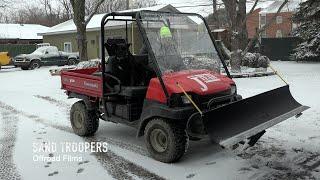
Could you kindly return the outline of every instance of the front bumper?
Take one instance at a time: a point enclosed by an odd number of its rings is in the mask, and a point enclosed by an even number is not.
[[[28,67],[30,63],[31,62],[23,61],[14,61],[13,64],[18,67]]]

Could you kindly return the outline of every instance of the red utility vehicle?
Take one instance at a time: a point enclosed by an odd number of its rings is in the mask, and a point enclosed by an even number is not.
[[[106,63],[106,51],[102,50],[102,61],[100,67],[95,68],[64,71],[61,74],[62,87],[70,98],[77,98],[82,99],[73,105],[70,114],[71,124],[75,133],[81,136],[91,136],[97,131],[99,124],[99,119],[131,126],[137,129],[137,136],[144,136],[147,148],[153,158],[163,162],[174,162],[180,159],[186,151],[188,140],[197,140],[208,136],[213,143],[217,143],[224,147],[229,147],[244,141],[249,145],[253,146],[264,133],[266,129],[286,119],[299,114],[307,108],[294,100],[289,91],[289,86],[285,86],[243,100],[237,93],[236,85],[230,75],[225,63],[216,47],[215,42],[203,17],[196,14],[142,11],[138,12],[112,13],[105,16],[101,23],[101,47],[105,48],[109,56]],[[105,43],[105,27],[107,23],[113,21],[122,22],[126,29],[125,39],[108,39]],[[137,27],[143,42],[141,53],[133,56],[128,38],[129,27]],[[227,76],[221,75],[220,70],[226,72]],[[136,26],[130,24],[136,22]]]

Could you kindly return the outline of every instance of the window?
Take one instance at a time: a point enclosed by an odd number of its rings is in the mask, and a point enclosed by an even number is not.
[[[267,38],[267,35],[266,30],[262,32],[261,33],[261,38]]]
[[[72,52],[72,43],[70,42],[65,42],[64,45],[64,52]]]
[[[51,56],[51,55],[54,56],[58,55],[58,51],[57,47],[51,46],[49,46],[46,50],[45,52],[47,52],[47,54]]]
[[[292,23],[292,30],[295,30],[298,26],[298,24],[294,23]]]
[[[281,24],[283,20],[282,17],[283,16],[277,16],[276,18],[276,22],[277,24]]]
[[[277,30],[276,35],[277,38],[282,38],[282,31],[281,30]]]
[[[267,22],[265,21],[267,21],[266,16],[266,14],[261,14],[260,17],[260,27],[261,27],[265,26]]]

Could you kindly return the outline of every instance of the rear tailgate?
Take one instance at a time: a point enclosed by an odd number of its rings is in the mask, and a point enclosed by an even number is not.
[[[102,97],[102,80],[101,76],[96,76],[91,74],[97,71],[97,68],[91,68],[89,69],[83,69],[66,71],[62,71],[61,74],[61,82],[62,86],[61,88],[65,90],[69,93],[77,93],[82,95],[86,95],[92,97]]]

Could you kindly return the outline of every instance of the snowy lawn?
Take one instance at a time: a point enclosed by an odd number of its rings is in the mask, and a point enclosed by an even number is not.
[[[311,107],[298,119],[292,118],[267,130],[267,132],[255,146],[244,151],[238,150],[233,151],[222,149],[218,146],[210,144],[208,138],[197,142],[190,142],[188,151],[179,163],[171,164],[166,164],[158,162],[149,157],[142,138],[137,139],[134,129],[122,125],[104,122],[100,123],[99,130],[93,138],[82,138],[73,134],[69,120],[69,109],[76,99],[69,99],[60,88],[60,76],[50,76],[49,66],[32,71],[22,71],[16,68],[0,70],[0,179],[4,179],[17,177],[29,180],[46,179],[137,179],[320,179],[320,64],[310,63],[280,62],[272,62],[273,66],[281,73],[291,86],[291,92],[298,102]],[[34,152],[33,143],[49,143],[53,142],[108,142],[108,153],[96,153],[84,152],[80,153],[48,152]],[[235,79],[239,94],[247,97],[282,86],[283,82],[275,76]],[[65,155],[69,157],[78,157],[78,159],[59,161],[35,161],[34,155],[57,157]]]

